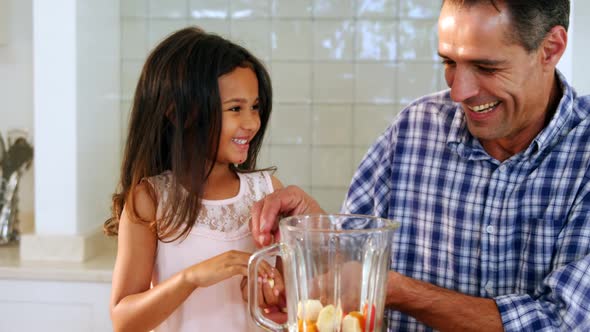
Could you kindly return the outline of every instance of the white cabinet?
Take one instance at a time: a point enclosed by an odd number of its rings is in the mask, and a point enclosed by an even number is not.
[[[107,332],[112,331],[112,327],[109,312],[110,283],[90,282],[20,280],[0,279],[0,332],[31,332],[35,331],[52,332]]]

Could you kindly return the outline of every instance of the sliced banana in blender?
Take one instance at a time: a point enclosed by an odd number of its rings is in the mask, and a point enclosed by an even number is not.
[[[298,310],[297,317],[302,320],[309,321],[316,321],[321,310],[322,310],[323,306],[319,300],[308,299],[308,300],[298,302]]]
[[[326,306],[319,312],[316,323],[319,332],[330,332],[337,331],[340,326],[342,319],[342,310],[330,304]]]

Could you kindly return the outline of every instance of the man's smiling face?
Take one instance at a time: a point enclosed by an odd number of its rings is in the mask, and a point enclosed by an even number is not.
[[[550,94],[538,51],[527,52],[525,48],[510,38],[509,32],[513,29],[508,11],[501,5],[500,11],[491,5],[459,6],[446,1],[441,11],[438,24],[439,40],[438,51],[445,66],[445,79],[451,90],[451,98],[462,105],[469,131],[483,143],[499,144],[505,147],[528,143],[544,127],[548,95]]]

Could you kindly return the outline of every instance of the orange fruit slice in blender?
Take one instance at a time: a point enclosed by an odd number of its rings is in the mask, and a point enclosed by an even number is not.
[[[315,322],[310,320],[306,320],[298,319],[298,331],[301,332],[318,332]]]

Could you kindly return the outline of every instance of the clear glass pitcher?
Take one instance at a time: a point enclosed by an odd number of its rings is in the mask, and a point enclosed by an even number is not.
[[[249,312],[256,323],[263,328],[273,331],[306,332],[315,331],[319,332],[382,331],[387,274],[389,268],[392,237],[399,224],[393,221],[377,217],[360,215],[303,215],[284,218],[279,222],[280,242],[260,250],[253,254],[249,263]],[[278,324],[263,316],[258,305],[258,268],[261,260],[271,256],[280,256],[283,261],[288,320],[286,324]]]

